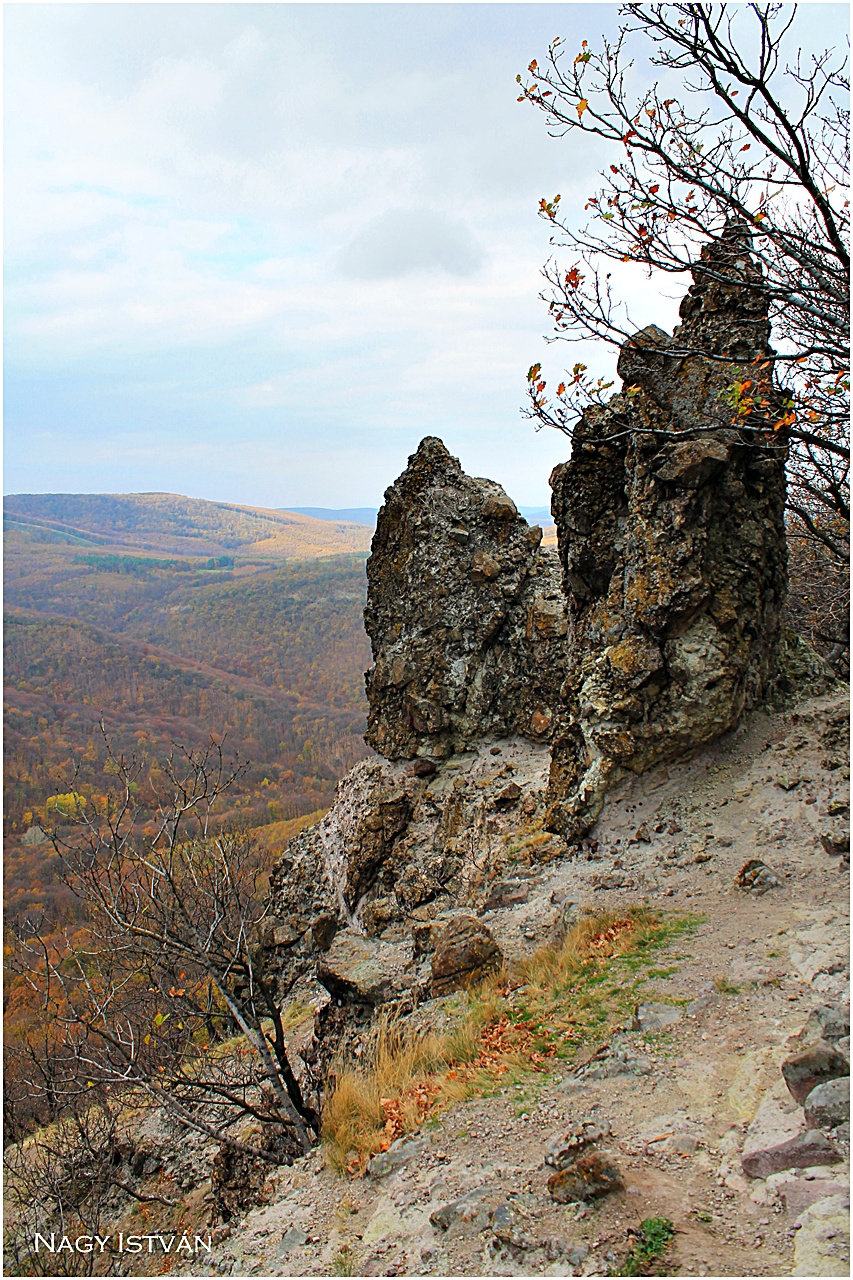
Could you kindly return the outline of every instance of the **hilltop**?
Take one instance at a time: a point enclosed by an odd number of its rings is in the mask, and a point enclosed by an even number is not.
[[[366,525],[340,520],[321,520],[293,512],[202,500],[164,493],[135,494],[17,494],[4,497],[4,526],[28,534],[32,540],[79,547],[111,547],[186,556],[239,555],[241,560],[309,558],[369,550],[370,532]]]

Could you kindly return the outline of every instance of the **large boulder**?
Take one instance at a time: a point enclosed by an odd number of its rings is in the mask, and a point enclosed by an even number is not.
[[[580,838],[594,823],[608,788],[628,771],[639,773],[717,738],[737,724],[744,710],[763,699],[774,670],[786,591],[786,549],[784,520],[786,443],[784,432],[762,432],[732,424],[731,388],[735,381],[765,377],[758,367],[772,360],[767,298],[745,228],[736,224],[703,249],[673,337],[652,325],[624,345],[618,367],[626,387],[606,405],[589,409],[575,430],[571,460],[552,472],[552,504],[569,610],[569,664],[564,703],[553,738],[549,825],[570,839]],[[767,391],[765,413],[782,412],[778,392]]]
[[[388,759],[443,758],[489,735],[508,736],[517,732],[539,742],[549,738],[565,662],[566,617],[558,563],[554,551],[541,548],[541,529],[528,526],[502,488],[492,481],[467,476],[439,439],[425,438],[399,478],[386,492],[367,565],[368,593],[365,621],[375,660],[366,677],[369,708],[367,743]]]
[[[849,1076],[849,1061],[833,1044],[820,1039],[784,1059],[781,1068],[782,1074],[789,1091],[794,1099],[802,1105],[815,1087],[828,1081]]]
[[[317,965],[317,978],[331,995],[341,1000],[376,1006],[390,1001],[413,986],[416,979],[410,969],[411,949],[362,936],[346,929],[337,934],[330,947],[320,955]]]
[[[483,922],[469,915],[461,915],[450,920],[442,929],[436,942],[432,958],[432,994],[438,996],[474,985],[502,968],[503,955],[491,932]]]

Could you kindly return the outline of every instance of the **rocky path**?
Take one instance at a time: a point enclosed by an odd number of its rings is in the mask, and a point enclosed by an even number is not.
[[[780,1066],[824,1029],[832,1053],[849,1052],[849,1029],[812,1022],[801,1040],[795,1040],[818,1005],[849,1011],[848,913],[849,855],[842,854],[849,815],[846,700],[827,696],[786,715],[761,715],[695,759],[650,773],[614,791],[585,854],[529,871],[527,901],[485,913],[485,919],[509,956],[533,951],[556,904],[609,909],[642,903],[699,918],[694,931],[657,953],[634,1029],[627,1028],[581,1055],[591,1061],[568,1074],[565,1065],[510,1081],[493,1096],[468,1100],[375,1160],[366,1178],[346,1180],[324,1165],[322,1151],[275,1176],[267,1204],[218,1234],[216,1270],[233,1275],[576,1275],[617,1273],[627,1256],[631,1232],[647,1217],[669,1217],[677,1230],[665,1264],[670,1275],[848,1275],[849,1124],[833,1128],[829,1111],[805,1147],[803,1115],[786,1086]],[[586,1120],[605,1132],[595,1149],[607,1149],[621,1172],[623,1188],[586,1203],[558,1204],[548,1192],[548,1145]],[[735,888],[735,878],[751,859],[765,864],[746,878],[755,888]],[[786,1168],[786,1152],[793,1141],[798,1166]]]

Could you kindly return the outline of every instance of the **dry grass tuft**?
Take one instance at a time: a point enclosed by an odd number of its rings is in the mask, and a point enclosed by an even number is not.
[[[499,1021],[505,1001],[496,976],[463,996],[462,1015],[447,1032],[413,1031],[393,1018],[380,1018],[367,1064],[339,1064],[334,1074],[334,1086],[323,1116],[323,1138],[331,1165],[342,1172],[361,1173],[371,1155],[386,1148],[397,1138],[420,1127],[425,1118],[467,1095],[471,1079],[481,1068],[478,1062],[483,1056],[482,1038],[485,1031]]]
[[[631,970],[646,962],[650,951],[683,930],[688,922],[676,920],[663,921],[654,911],[639,906],[621,914],[607,912],[584,918],[570,930],[560,947],[543,947],[517,968],[509,984],[504,973],[460,997],[460,1014],[454,1025],[446,1032],[411,1030],[405,1023],[381,1018],[365,1062],[338,1064],[323,1119],[323,1139],[331,1166],[353,1176],[363,1172],[371,1156],[455,1102],[495,1087],[496,1080],[511,1070],[523,1073],[542,1069],[555,1054],[562,1056],[624,1014],[633,996],[635,981],[620,981],[620,990],[604,985],[614,976],[631,978]]]

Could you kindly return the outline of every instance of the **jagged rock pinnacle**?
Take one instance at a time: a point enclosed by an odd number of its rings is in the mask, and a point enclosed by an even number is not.
[[[370,707],[366,741],[389,760],[419,757],[443,758],[486,736],[518,733],[543,742],[549,736],[565,661],[565,609],[556,556],[540,547],[541,529],[529,527],[503,489],[492,481],[467,476],[439,439],[427,436],[409,460],[406,470],[386,492],[368,562],[368,600],[364,618],[375,660],[365,679]]]
[[[680,756],[734,728],[745,709],[762,699],[773,669],[786,590],[786,549],[784,520],[786,443],[782,436],[739,429],[725,396],[736,378],[759,378],[755,362],[771,356],[767,300],[745,229],[733,223],[720,238],[703,249],[673,337],[650,325],[623,346],[618,367],[626,388],[605,406],[589,409],[575,431],[571,459],[552,473],[553,502],[570,617],[568,680],[552,750],[549,826],[573,840],[593,826],[608,787],[619,777]]]

